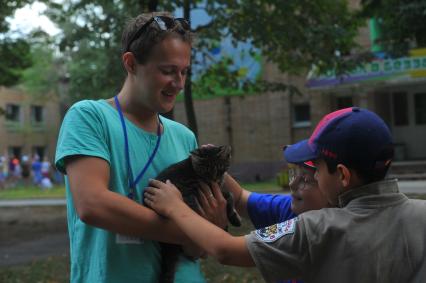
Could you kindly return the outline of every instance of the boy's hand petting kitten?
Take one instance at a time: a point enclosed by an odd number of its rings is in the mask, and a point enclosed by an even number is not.
[[[160,181],[156,180],[150,180],[149,184],[150,186],[145,189],[144,196],[144,202],[159,214],[165,217],[170,218],[173,209],[178,209],[178,207],[182,205],[186,205],[183,201],[182,195],[180,191],[168,180],[164,183]]]

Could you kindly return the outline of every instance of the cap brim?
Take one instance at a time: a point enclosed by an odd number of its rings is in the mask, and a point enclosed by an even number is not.
[[[307,167],[311,168],[316,169],[316,168],[313,162],[311,161],[305,161],[303,164]]]
[[[298,143],[284,147],[284,151],[283,152],[285,160],[290,163],[304,163],[302,162],[313,160],[318,158],[318,156],[316,152],[310,147],[308,143],[308,139],[307,139]]]

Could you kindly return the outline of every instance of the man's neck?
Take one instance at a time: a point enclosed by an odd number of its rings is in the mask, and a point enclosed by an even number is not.
[[[157,132],[158,122],[158,114],[139,102],[134,99],[135,96],[125,85],[118,95],[118,98],[123,115],[134,124],[143,129],[150,132]]]

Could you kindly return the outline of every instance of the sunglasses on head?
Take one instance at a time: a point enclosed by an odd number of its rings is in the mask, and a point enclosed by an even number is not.
[[[183,18],[173,18],[165,16],[157,16],[153,17],[140,27],[138,31],[131,37],[126,48],[126,51],[129,51],[131,45],[147,28],[152,22],[155,22],[160,30],[162,31],[166,31],[174,28],[177,26],[179,27],[175,30],[178,32],[182,34],[189,30],[190,30],[190,26],[187,20]]]

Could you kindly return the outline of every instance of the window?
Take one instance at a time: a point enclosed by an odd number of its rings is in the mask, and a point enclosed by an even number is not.
[[[39,123],[43,122],[43,107],[41,106],[32,105],[31,108],[31,121],[34,123]]]
[[[426,93],[418,93],[414,95],[415,105],[415,118],[416,124],[421,125],[426,124]]]
[[[6,107],[6,120],[8,121],[19,122],[20,120],[20,107],[19,105],[11,104],[7,104]]]
[[[408,103],[407,94],[402,92],[400,93],[393,93],[392,97],[393,101],[393,109],[394,125],[397,126],[405,126],[409,124],[408,111]]]
[[[294,105],[293,118],[293,126],[296,127],[307,127],[311,125],[310,110],[310,105],[308,104],[297,104],[299,105]]]
[[[353,101],[352,97],[337,97],[336,102],[337,109],[335,110],[351,107],[353,106]]]

